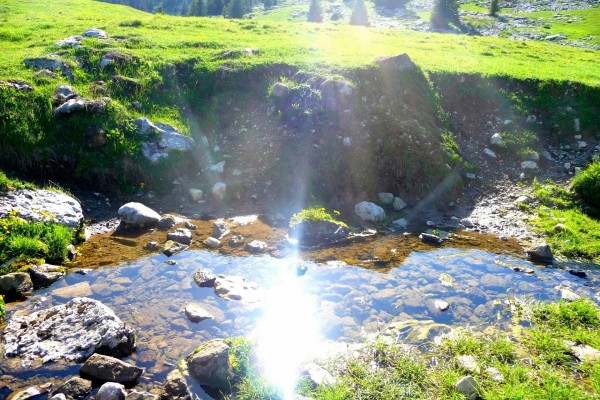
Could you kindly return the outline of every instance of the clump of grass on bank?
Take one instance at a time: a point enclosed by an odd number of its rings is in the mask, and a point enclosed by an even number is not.
[[[35,189],[35,185],[27,182],[22,181],[18,179],[8,177],[4,172],[0,170],[0,192],[9,191],[20,189]]]
[[[27,222],[15,216],[10,216],[0,220],[0,265],[14,258],[18,262],[14,265],[21,265],[29,261],[33,262],[40,259],[50,263],[62,263],[65,259],[67,255],[67,247],[75,241],[73,234],[69,228],[62,225],[48,222]],[[0,270],[0,275],[14,271],[15,266],[9,265]]]
[[[339,217],[340,213],[334,210],[333,213],[329,213],[325,208],[321,207],[311,207],[313,208],[304,209],[297,213],[293,215],[290,221],[290,227],[291,227],[305,221],[315,222],[326,221],[332,222],[345,227],[348,225],[336,218]]]
[[[583,171],[573,179],[571,187],[576,197],[586,209],[587,213],[597,218],[600,218],[600,161],[596,161],[591,164]]]
[[[500,334],[493,336],[476,334],[463,330],[457,330],[443,339],[440,346],[432,346],[423,352],[404,347],[400,344],[373,343],[351,357],[333,361],[331,367],[337,374],[335,385],[313,388],[306,382],[300,383],[299,392],[315,399],[330,400],[409,398],[414,399],[465,399],[455,388],[455,383],[464,375],[472,375],[481,387],[480,397],[487,399],[584,399],[597,398],[599,393],[600,362],[581,362],[572,355],[566,341],[600,347],[599,337],[600,319],[598,306],[589,300],[582,299],[571,303],[564,302],[527,305],[528,311],[519,315],[532,325],[517,337]],[[476,370],[468,371],[460,360],[465,356],[472,356],[477,364]]]
[[[535,217],[532,221],[533,226],[539,231],[546,235],[546,240],[553,250],[567,257],[580,257],[597,261],[600,257],[600,221],[582,211],[580,202],[581,196],[576,194],[577,190],[584,191],[583,187],[593,187],[593,182],[594,170],[589,174],[586,170],[572,181],[577,183],[578,189],[571,190],[561,187],[550,181],[541,184],[535,180],[533,185],[535,193],[542,205],[535,210]],[[597,195],[593,191],[590,196]],[[591,166],[600,164],[596,163]]]

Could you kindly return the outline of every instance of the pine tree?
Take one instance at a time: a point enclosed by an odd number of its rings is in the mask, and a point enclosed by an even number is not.
[[[499,10],[499,0],[491,0],[490,9],[490,13],[489,11],[490,16],[496,16]]]
[[[228,18],[235,18],[239,19],[243,18],[244,14],[246,13],[246,9],[244,0],[231,0],[225,10],[224,15]]]
[[[207,0],[206,11],[207,9],[207,15],[215,16],[224,14],[223,13],[224,5],[223,0]]]
[[[321,1],[319,0],[311,0],[308,15],[308,21],[311,22],[317,22],[319,23],[323,21],[323,11],[321,5]]]
[[[204,0],[192,0],[188,8],[188,15],[193,16],[202,16],[207,15],[206,13],[206,9]]]
[[[458,13],[458,5],[457,0],[435,0],[433,9],[431,15],[430,19],[433,29],[444,29],[448,28],[450,23],[455,24],[458,28],[460,25],[460,21]]]
[[[350,25],[358,25],[369,26],[369,18],[367,9],[364,0],[355,0],[354,6],[350,20]]]

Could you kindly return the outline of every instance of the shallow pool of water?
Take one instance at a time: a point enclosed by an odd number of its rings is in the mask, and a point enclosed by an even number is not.
[[[506,330],[511,322],[505,301],[516,296],[542,300],[555,300],[561,297],[557,287],[568,287],[579,295],[598,300],[599,274],[589,270],[587,279],[578,278],[561,269],[541,268],[521,259],[477,250],[443,248],[430,251],[412,253],[403,263],[385,273],[335,262],[321,264],[303,262],[309,269],[303,276],[296,276],[298,260],[291,258],[279,259],[267,256],[232,257],[206,251],[188,251],[170,258],[162,255],[154,255],[115,267],[89,271],[86,275],[72,274],[48,288],[37,292],[28,301],[10,306],[9,315],[60,304],[69,301],[52,293],[58,289],[75,284],[89,284],[92,298],[102,301],[137,331],[137,352],[128,358],[132,362],[147,369],[139,387],[156,391],[177,362],[205,340],[245,335],[253,337],[258,343],[258,354],[265,366],[265,372],[272,380],[284,385],[293,377],[298,366],[309,359],[327,354],[327,350],[358,341],[366,334],[382,331],[391,323],[407,322],[402,332],[404,340],[430,341],[434,335],[454,326],[471,326],[479,330],[489,327]],[[211,288],[200,288],[193,282],[193,275],[200,266],[210,268],[215,274],[239,275],[264,287],[266,296],[263,301],[251,304],[220,299]],[[78,366],[57,372],[49,365],[36,371],[4,376],[2,381],[16,388],[47,381],[48,377],[64,378],[77,374]],[[195,324],[188,321],[181,310],[191,302],[203,305],[216,318]],[[424,322],[434,328],[423,335],[411,335],[413,327]],[[434,305],[435,299],[450,303],[450,309],[442,313]],[[534,269],[531,275],[512,271],[511,266]],[[166,264],[167,260],[177,261],[174,265]]]

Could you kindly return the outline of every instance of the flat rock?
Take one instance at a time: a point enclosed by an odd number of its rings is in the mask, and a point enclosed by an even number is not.
[[[220,275],[216,277],[215,286],[215,292],[218,296],[227,300],[236,300],[249,303],[261,301],[264,297],[264,294],[257,283],[246,281],[243,277],[237,276],[228,276]]]
[[[108,39],[108,35],[107,34],[104,30],[96,28],[91,28],[86,30],[86,31],[82,33],[82,36],[87,37],[91,37],[101,39]]]
[[[438,246],[442,244],[442,239],[438,236],[434,234],[426,233],[424,232],[419,235],[419,239],[424,243],[432,245]]]
[[[73,377],[58,387],[54,390],[53,395],[62,394],[68,399],[79,400],[83,399],[90,395],[92,391],[92,382],[88,380],[78,377]]]
[[[561,299],[568,301],[575,301],[581,298],[581,296],[571,290],[572,289],[566,288],[560,288],[560,291]]]
[[[193,278],[195,283],[200,287],[214,287],[215,283],[216,277],[213,272],[206,268],[200,267],[195,273]]]
[[[462,355],[457,357],[457,361],[461,368],[471,373],[474,373],[479,374],[480,372],[480,368],[478,364],[476,358],[471,355]]]
[[[155,211],[141,203],[135,202],[131,202],[125,204],[119,208],[118,215],[121,221],[126,225],[138,227],[147,227],[156,225],[161,219],[160,215]]]
[[[127,394],[127,399],[130,400],[159,400],[160,397],[158,395],[147,392],[141,392],[134,390]]]
[[[58,57],[54,56],[50,56],[48,57],[32,58],[28,58],[24,59],[24,62],[27,66],[36,70],[45,70],[54,71],[60,69],[62,74],[73,82],[74,76],[65,62]]]
[[[233,377],[233,368],[229,354],[229,346],[224,340],[216,339],[204,343],[186,358],[187,367],[191,376],[201,384],[229,393],[231,389],[231,381]]]
[[[185,228],[179,228],[172,232],[168,233],[167,235],[167,239],[170,240],[174,241],[178,243],[186,245],[190,245],[192,241],[192,234],[190,230]]]
[[[47,190],[41,190],[24,189],[6,193],[0,193],[0,218],[5,218],[15,209],[18,217],[31,221],[43,221],[54,222],[65,225],[72,228],[80,226],[83,221],[83,214],[81,206],[78,200],[66,194],[59,192]]]
[[[86,360],[80,370],[81,374],[92,378],[95,380],[109,382],[126,383],[128,384],[135,383],[139,380],[144,371],[144,369],[131,365],[113,357],[99,354],[94,354]]]
[[[193,323],[198,323],[204,320],[210,319],[214,319],[214,316],[209,312],[203,308],[199,305],[195,304],[189,304],[185,307],[184,312],[189,321]]]
[[[599,350],[588,345],[579,344],[579,345],[574,342],[570,341],[564,342],[570,347],[570,351],[576,358],[582,362],[594,362],[600,360],[600,352]]]
[[[162,250],[161,251],[162,253],[168,257],[170,257],[182,251],[186,250],[189,246],[170,240],[168,240],[164,245]]]
[[[51,292],[52,295],[60,298],[65,299],[90,296],[93,292],[91,287],[88,282],[82,282],[56,289]]]
[[[82,362],[96,352],[100,352],[120,356],[130,355],[134,348],[134,331],[117,317],[113,311],[100,302],[89,298],[75,298],[65,304],[38,311],[26,316],[14,316],[9,319],[4,329],[4,347],[7,357],[19,357],[24,365],[40,359],[44,362],[63,360],[78,362]]]

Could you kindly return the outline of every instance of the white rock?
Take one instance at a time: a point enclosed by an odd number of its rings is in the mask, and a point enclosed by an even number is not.
[[[122,384],[113,382],[107,382],[101,386],[96,395],[96,400],[124,400],[126,396],[125,388]]]
[[[537,164],[535,161],[527,160],[521,162],[521,168],[524,169],[537,169]]]
[[[223,173],[225,164],[225,161],[222,161],[210,167],[210,170],[214,172]]]
[[[213,196],[219,200],[223,200],[225,196],[227,187],[225,183],[223,182],[218,182],[213,186],[212,191]]]
[[[479,374],[480,372],[480,367],[477,362],[477,361],[473,356],[469,355],[462,355],[456,358],[458,363],[461,367],[469,372]]]
[[[392,204],[394,200],[394,196],[392,193],[382,192],[381,192],[377,194],[377,198],[378,197],[380,203],[384,205],[392,205]]]
[[[100,39],[106,39],[109,37],[108,36],[104,30],[95,28],[90,28],[83,33],[82,36],[87,37],[94,37]]]
[[[493,134],[490,140],[491,145],[502,146],[504,145],[504,141],[502,137],[499,133],[494,133],[496,134]]]
[[[583,362],[594,362],[600,360],[600,351],[588,345],[581,344],[577,345],[575,342],[569,341],[564,341],[570,348],[572,354],[579,360]]]
[[[344,137],[343,140],[343,145],[347,147],[350,147],[352,144],[352,139],[349,137]]]
[[[144,117],[132,121],[138,128],[138,132],[142,135],[148,136],[148,141],[142,144],[142,153],[147,159],[154,163],[159,161],[160,159],[167,158],[170,151],[181,151],[185,152],[190,151],[194,148],[195,142],[191,137],[183,135],[174,127],[166,124],[158,123],[154,124]]]
[[[578,144],[578,148],[583,149],[581,148],[586,148],[588,146],[586,142],[584,141],[580,141]]]
[[[546,150],[543,154],[545,158],[549,161],[553,161],[554,160],[553,157],[550,152]]]
[[[522,203],[526,204],[530,203],[531,199],[528,196],[522,195],[515,200],[515,203]]]
[[[213,237],[210,237],[205,240],[204,239],[204,244],[211,248],[216,248],[220,246],[221,244],[221,242],[217,239]]]
[[[394,210],[399,211],[407,207],[407,203],[404,201],[399,197],[394,197],[393,204],[393,206]]]
[[[264,292],[256,283],[247,281],[242,276],[228,276],[220,275],[216,278],[215,285],[215,292],[218,296],[227,300],[237,300],[249,303],[257,302],[264,299]]]
[[[409,223],[405,218],[401,218],[392,222],[392,227],[400,229],[406,229],[409,224]]]
[[[497,157],[496,153],[492,150],[486,147],[485,149],[484,147],[484,154],[488,155],[488,156],[493,158],[497,158]]]
[[[10,192],[10,196],[0,196],[0,218],[5,218],[12,212],[16,212],[19,217],[26,220],[55,222],[61,224],[71,227],[78,227],[83,220],[83,215],[81,206],[78,200],[66,194],[60,192],[47,190],[35,190],[25,189]]]
[[[202,200],[203,196],[203,191],[199,189],[190,189],[189,191],[190,197],[191,197],[193,201],[198,201]]]
[[[443,312],[449,309],[450,305],[448,302],[441,300],[435,300],[434,302],[434,306],[439,310]]]
[[[581,296],[571,290],[567,288],[561,288],[560,290],[561,298],[568,301],[573,301],[577,300],[581,298]]]
[[[198,323],[204,320],[210,319],[214,319],[214,316],[209,312],[199,305],[195,304],[189,304],[185,307],[184,312],[189,321],[193,323]]]
[[[142,204],[137,202],[131,202],[119,207],[118,214],[122,222],[129,225],[136,225],[136,226],[156,224],[161,218],[157,212]]]
[[[485,369],[486,374],[493,380],[497,382],[504,382],[504,378],[502,374],[497,368],[493,367],[489,367]]]
[[[371,202],[363,201],[363,202],[356,204],[354,209],[354,213],[358,216],[364,221],[379,222],[385,220],[386,216],[384,209],[377,205]]]

